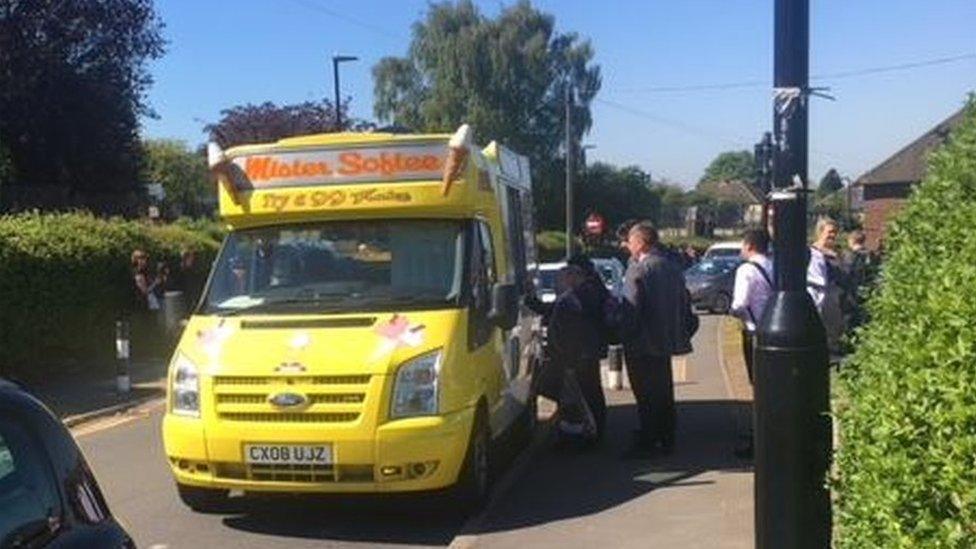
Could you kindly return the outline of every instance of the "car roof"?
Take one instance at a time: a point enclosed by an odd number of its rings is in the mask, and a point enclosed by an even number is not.
[[[741,248],[743,242],[739,241],[728,241],[724,242],[720,242],[712,244],[708,249],[710,250],[715,249],[720,249]]]

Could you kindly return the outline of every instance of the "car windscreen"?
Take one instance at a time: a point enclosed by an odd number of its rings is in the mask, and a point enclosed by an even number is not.
[[[556,288],[557,278],[559,270],[554,269],[538,270],[539,282],[539,291],[555,292]]]
[[[716,260],[705,260],[688,269],[687,275],[709,276],[713,276],[725,274],[734,271],[740,261]]]
[[[438,307],[458,305],[461,299],[464,258],[464,223],[451,220],[356,220],[284,225],[236,231],[228,236],[216,262],[203,303],[203,312],[211,314],[305,312],[346,312]]]

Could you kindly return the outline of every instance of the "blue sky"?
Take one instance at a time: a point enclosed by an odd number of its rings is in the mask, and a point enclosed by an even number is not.
[[[771,126],[772,0],[538,0],[533,4],[555,16],[559,30],[575,32],[591,40],[603,72],[603,87],[593,107],[594,125],[585,142],[595,145],[588,159],[642,167],[657,178],[693,185],[709,161],[722,150],[750,147]],[[372,119],[372,66],[383,56],[405,54],[412,24],[426,12],[427,0],[251,0],[223,1],[155,0],[170,45],[166,56],[150,65],[155,82],[148,97],[159,118],[143,122],[147,137],[174,137],[195,145],[205,141],[202,124],[218,120],[222,108],[249,102],[293,102],[332,96],[331,55],[336,52],[358,56],[360,61],[342,65],[342,94],[352,96],[353,115]],[[856,177],[953,112],[976,86],[976,57],[908,70],[816,81],[831,88],[838,101],[814,100],[812,105],[810,178],[816,181],[832,165],[845,175]],[[976,54],[976,0],[811,0],[811,75],[830,74]],[[654,91],[647,88],[677,87],[757,80],[766,84],[721,90],[691,91]],[[513,2],[477,1],[489,15]]]

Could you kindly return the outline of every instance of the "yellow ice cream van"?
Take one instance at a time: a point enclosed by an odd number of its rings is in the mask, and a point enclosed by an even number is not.
[[[223,150],[211,144],[208,158],[219,182],[220,212],[230,231],[213,266],[204,294],[188,323],[170,364],[163,434],[166,453],[183,502],[197,510],[218,509],[234,489],[249,492],[383,493],[452,490],[470,504],[483,499],[489,487],[492,450],[498,442],[528,438],[508,435],[532,428],[535,418],[531,373],[541,352],[536,318],[520,304],[533,276],[528,266],[535,263],[529,161],[496,143],[476,149],[467,125],[453,135],[354,133],[313,135]]]

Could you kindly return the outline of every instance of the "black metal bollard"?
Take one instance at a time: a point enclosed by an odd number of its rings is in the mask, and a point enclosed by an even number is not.
[[[130,340],[131,331],[129,322],[126,320],[118,320],[115,326],[115,334],[116,356],[117,361],[116,368],[116,384],[118,393],[123,394],[129,393],[131,389],[130,368],[131,353]]]

